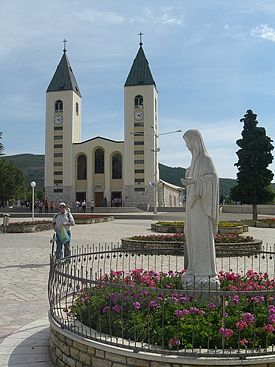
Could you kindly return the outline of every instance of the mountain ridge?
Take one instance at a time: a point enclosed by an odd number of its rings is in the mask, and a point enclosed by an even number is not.
[[[30,185],[33,180],[37,183],[37,188],[43,189],[44,185],[44,154],[38,154],[24,153],[22,154],[14,154],[16,155],[3,156],[3,158],[14,162],[23,171],[25,178],[26,185]],[[185,168],[181,167],[172,167],[159,163],[160,178],[165,181],[169,183],[173,184],[177,186],[181,186],[180,178],[184,177],[185,173]],[[220,178],[220,196],[229,196],[231,188],[235,185],[236,180],[229,178]]]

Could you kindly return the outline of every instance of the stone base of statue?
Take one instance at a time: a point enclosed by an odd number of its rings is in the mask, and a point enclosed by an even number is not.
[[[219,290],[220,288],[220,282],[217,276],[198,276],[186,273],[182,276],[181,284],[182,282],[182,287],[183,289],[199,291],[201,290],[206,291],[212,291]]]

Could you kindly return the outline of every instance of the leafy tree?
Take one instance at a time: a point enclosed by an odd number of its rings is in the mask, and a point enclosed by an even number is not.
[[[262,204],[272,201],[274,197],[274,191],[272,190],[271,183],[273,176],[273,172],[266,167],[273,162],[272,150],[274,149],[272,141],[266,134],[265,128],[261,127],[257,127],[257,115],[252,112],[252,110],[248,110],[244,117],[240,121],[244,123],[242,134],[242,139],[237,140],[237,144],[240,148],[236,153],[239,159],[235,166],[237,166],[239,171],[237,174],[237,185],[232,188],[231,192],[231,196],[233,200],[248,204],[252,204],[253,210],[253,219],[257,220],[257,204]]]
[[[3,151],[4,153],[4,148],[3,143],[0,142],[0,156],[4,154]],[[2,132],[0,132],[0,141],[2,138]]]
[[[24,182],[24,177],[23,173],[14,163],[7,160],[1,157],[0,162],[0,205],[2,202],[2,206],[7,200],[15,200],[20,197],[24,195],[24,189],[25,191]]]

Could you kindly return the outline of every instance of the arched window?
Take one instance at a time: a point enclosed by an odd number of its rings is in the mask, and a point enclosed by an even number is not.
[[[137,95],[135,98],[134,103],[135,103],[135,107],[141,108],[142,106],[143,108],[143,97],[141,95]]]
[[[61,100],[57,100],[55,103],[55,112],[62,112],[63,110],[63,102]]]
[[[87,178],[87,157],[84,155],[82,154],[78,156],[77,161],[77,179],[80,180],[86,180]]]
[[[122,157],[120,153],[115,153],[112,157],[112,179],[121,179],[122,177]]]
[[[79,115],[79,105],[80,104],[76,103],[76,115]]]
[[[102,148],[98,148],[95,152],[95,173],[98,174],[103,174],[104,172],[104,150]]]

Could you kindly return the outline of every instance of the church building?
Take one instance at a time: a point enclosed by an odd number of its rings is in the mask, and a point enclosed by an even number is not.
[[[56,202],[63,201],[73,206],[76,201],[86,201],[88,208],[93,200],[96,206],[121,206],[130,207],[137,206],[144,207],[157,205],[162,206],[180,206],[182,199],[182,188],[168,184],[159,179],[158,160],[158,91],[143,49],[142,41],[140,41],[139,48],[125,83],[124,88],[124,141],[117,141],[99,136],[81,142],[82,96],[67,55],[65,46],[63,54],[46,92],[45,155],[45,196],[48,200]]]

